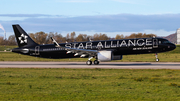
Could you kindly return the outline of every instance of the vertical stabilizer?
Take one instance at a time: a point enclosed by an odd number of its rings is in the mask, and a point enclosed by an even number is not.
[[[12,24],[13,28],[17,42],[19,47],[31,47],[39,45],[33,41],[29,36],[20,26],[21,25],[13,25]]]

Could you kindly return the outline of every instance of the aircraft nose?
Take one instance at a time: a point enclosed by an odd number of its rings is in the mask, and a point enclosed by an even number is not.
[[[174,50],[176,47],[176,45],[174,43],[173,46]]]
[[[172,50],[174,50],[176,47],[176,45],[172,43],[170,46],[167,47],[170,48]]]

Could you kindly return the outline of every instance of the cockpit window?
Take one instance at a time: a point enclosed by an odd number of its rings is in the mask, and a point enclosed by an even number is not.
[[[167,40],[165,40],[161,42],[165,44],[168,43],[172,43]]]

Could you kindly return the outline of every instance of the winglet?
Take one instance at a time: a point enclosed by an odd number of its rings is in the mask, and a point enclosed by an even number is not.
[[[56,41],[56,40],[51,37],[51,38],[53,42],[56,47],[61,47]]]

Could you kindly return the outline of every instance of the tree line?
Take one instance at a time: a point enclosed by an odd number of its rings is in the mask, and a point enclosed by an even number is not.
[[[94,40],[92,41],[107,40],[121,39],[136,38],[149,38],[157,35],[153,34],[139,33],[135,34],[137,33],[132,33],[132,34],[128,36],[124,36],[123,34],[117,34],[115,38],[113,38],[106,35],[108,34],[103,34],[101,33],[97,34],[97,33],[93,35],[81,34],[80,34],[76,36],[76,34],[77,33],[73,32],[69,34],[69,32],[66,36],[60,35],[62,34],[55,32],[54,34],[53,32],[47,33],[40,31],[42,32],[30,33],[29,34],[29,35],[36,43],[41,44],[51,44],[53,43],[51,39],[52,36],[58,43],[75,42],[80,42]],[[0,37],[0,45],[17,45],[15,35],[11,35],[6,39],[3,38],[5,37]]]

